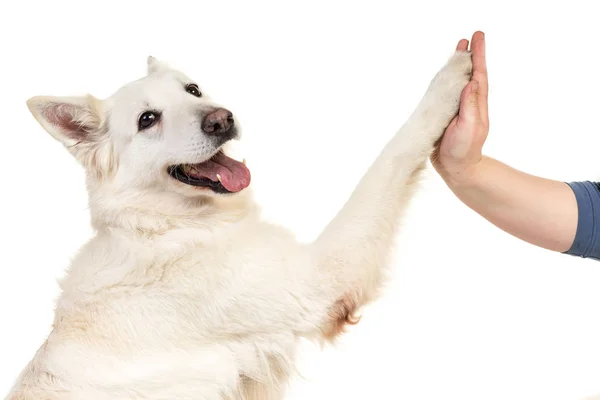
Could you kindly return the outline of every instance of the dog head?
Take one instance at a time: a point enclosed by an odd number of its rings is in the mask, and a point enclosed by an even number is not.
[[[106,100],[100,100],[92,96],[78,97],[61,97],[37,96],[28,100],[27,104],[34,117],[52,136],[63,144],[84,166],[92,187],[109,186],[113,196],[123,192],[151,190],[154,194],[161,191],[186,197],[220,197],[241,192],[250,185],[250,173],[243,162],[236,161],[225,154],[224,147],[229,141],[240,138],[239,124],[232,112],[214,102],[193,79],[152,57],[148,57],[148,75],[122,87]]]

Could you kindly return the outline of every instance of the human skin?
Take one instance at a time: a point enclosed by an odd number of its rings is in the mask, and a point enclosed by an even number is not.
[[[570,249],[576,234],[578,218],[578,206],[572,189],[564,182],[535,176],[515,169],[500,161],[482,154],[482,149],[489,132],[488,101],[488,77],[485,52],[486,43],[484,32],[478,31],[473,34],[470,42],[466,39],[459,40],[457,50],[471,50],[473,65],[472,79],[462,92],[459,114],[451,121],[431,158],[433,166],[453,193],[466,205],[497,227],[518,238],[536,246],[558,252],[564,252]]]

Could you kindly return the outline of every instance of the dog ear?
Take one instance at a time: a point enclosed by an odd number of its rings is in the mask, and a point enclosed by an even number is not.
[[[148,56],[147,61],[147,74],[150,75],[154,73],[158,72],[162,70],[167,69],[167,67],[166,63],[152,56]]]
[[[98,180],[104,179],[112,175],[118,166],[118,159],[108,135],[103,103],[99,100],[92,96],[82,97],[60,97],[39,96],[31,98],[27,102],[28,108],[36,119],[53,137],[64,145],[69,151],[86,169],[90,174]]]
[[[100,100],[90,95],[85,97],[64,97],[38,96],[31,98],[27,101],[27,106],[35,118],[47,132],[64,145],[69,148],[77,145],[81,143],[88,143],[98,138],[103,124],[103,114]]]

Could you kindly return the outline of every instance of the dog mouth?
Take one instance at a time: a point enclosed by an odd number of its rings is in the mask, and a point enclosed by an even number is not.
[[[216,193],[226,194],[227,193],[237,193],[249,186],[251,179],[250,170],[246,167],[245,162],[240,162],[229,157],[220,150],[212,157],[208,160],[197,164],[182,164],[170,166],[167,171],[171,177],[185,184],[197,187],[204,187],[209,189]]]

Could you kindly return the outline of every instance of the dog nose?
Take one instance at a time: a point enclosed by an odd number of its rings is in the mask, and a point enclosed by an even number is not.
[[[234,125],[234,121],[232,113],[226,109],[220,108],[206,115],[202,124],[202,129],[206,134],[213,135],[220,135],[225,133],[229,131]]]

